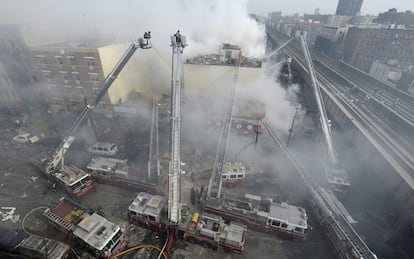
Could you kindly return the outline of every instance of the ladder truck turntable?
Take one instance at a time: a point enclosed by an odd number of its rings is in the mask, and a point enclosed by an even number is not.
[[[82,124],[87,118],[91,111],[99,102],[127,63],[138,48],[145,49],[151,48],[151,36],[150,32],[145,32],[144,37],[132,42],[124,54],[111,72],[104,80],[100,86],[95,96],[87,103],[70,128],[60,144],[50,158],[38,157],[31,158],[30,161],[44,174],[51,180],[62,186],[69,194],[78,199],[84,196],[88,193],[96,189],[95,185],[89,174],[74,166],[68,166],[64,164],[64,156],[67,151],[75,140],[74,134],[81,123]]]
[[[231,220],[239,222],[246,225],[250,228],[260,231],[273,233],[294,240],[303,240],[306,238],[307,222],[308,217],[305,209],[301,207],[291,205],[273,198],[265,198],[255,195],[246,193],[244,197],[236,194],[224,193],[223,197],[219,199],[209,199],[204,202],[203,209],[205,212],[214,214],[220,216],[226,220]]]
[[[69,235],[75,240],[80,242],[82,246],[88,249],[95,257],[102,258],[111,258],[111,256],[125,249],[128,243],[128,241],[122,232],[121,228],[95,212],[91,214],[79,204],[72,200],[64,198],[62,198],[57,206],[53,208],[48,208],[42,214],[48,219],[51,224],[55,226],[64,233]]]
[[[241,253],[243,250],[247,232],[247,227],[236,222],[226,224],[221,217],[214,215],[191,210],[190,208],[182,207],[181,212],[181,219],[177,224],[174,231],[175,238],[184,240],[194,244],[199,244],[205,247],[215,250],[221,248],[227,252]],[[169,231],[168,222],[165,212],[167,199],[163,196],[140,192],[128,208],[128,218],[129,222],[148,229],[161,233],[166,233]]]
[[[31,163],[49,179],[54,183],[56,182],[60,186],[69,194],[74,198],[79,199],[83,197],[90,192],[96,189],[95,183],[91,179],[90,175],[83,170],[75,166],[70,166],[64,165],[59,169],[56,167],[48,167],[48,159],[44,157],[35,157],[30,159]],[[62,149],[67,149],[75,139],[72,137],[70,137],[65,140],[65,144],[63,145]],[[67,152],[62,150],[61,152]]]

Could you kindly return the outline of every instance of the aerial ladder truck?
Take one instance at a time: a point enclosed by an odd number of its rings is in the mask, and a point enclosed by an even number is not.
[[[155,179],[159,179],[160,175],[160,171],[159,148],[159,118],[158,120],[159,111],[158,107],[159,105],[159,101],[157,97],[153,97],[152,117],[151,120],[150,141],[149,148],[148,173],[148,180]]]
[[[281,139],[271,127],[269,121],[267,120],[262,122],[267,131],[276,144],[282,151],[302,179],[308,191],[309,201],[314,214],[327,235],[337,254],[340,258],[347,259],[351,258],[356,259],[366,259],[368,258],[375,259],[378,257],[369,248],[363,239],[351,224],[350,216],[341,203],[336,198],[334,193],[328,189],[321,188],[312,178],[309,172],[295,156],[289,151],[287,147]],[[331,140],[329,124],[321,95],[317,81],[310,54],[306,41],[302,33],[300,38],[314,89],[316,100],[320,114],[321,123],[329,150],[331,162],[337,162]]]
[[[181,68],[182,64],[181,57],[183,50],[186,46],[186,38],[178,32],[171,37],[172,57],[171,105],[170,130],[170,157],[168,179],[168,197],[141,192],[137,196],[128,208],[128,218],[129,222],[157,232],[167,237],[161,253],[169,254],[173,241],[177,239],[181,239],[194,244],[199,244],[205,247],[215,250],[221,248],[228,252],[240,253],[243,251],[247,230],[246,226],[235,222],[225,223],[223,218],[213,215],[202,213],[198,210],[189,207],[185,204],[181,203],[181,183],[180,179],[181,171],[180,142],[181,104]],[[167,210],[167,217],[165,217],[165,210]]]
[[[232,117],[235,104],[236,94],[238,84],[240,63],[240,58],[241,52],[239,52],[239,57],[236,64],[236,70],[234,75],[232,88],[231,88],[229,101],[226,112],[223,125],[220,131],[219,137],[219,141],[217,147],[211,176],[207,192],[207,198],[214,198],[219,199],[222,194],[223,181],[222,176],[225,165],[226,155],[229,143],[231,128]]]
[[[80,198],[89,192],[95,189],[95,185],[91,179],[89,174],[78,168],[73,166],[68,166],[64,164],[64,155],[71,146],[75,139],[74,135],[77,129],[89,115],[92,109],[96,107],[109,88],[135,52],[138,48],[145,49],[151,48],[151,36],[150,32],[145,32],[143,38],[133,41],[114,68],[106,77],[100,86],[96,94],[85,106],[68,131],[63,140],[57,148],[50,159],[45,158],[37,159],[32,159],[32,161],[49,179],[63,186],[64,189],[71,195],[77,198]]]
[[[310,52],[305,38],[302,32],[299,36],[304,55],[304,57],[308,67],[308,71],[311,81],[313,91],[317,107],[319,114],[319,118],[324,140],[326,147],[327,159],[324,170],[328,182],[331,188],[336,192],[342,195],[346,193],[349,188],[350,184],[347,174],[345,170],[340,164],[337,158],[333,144],[332,139],[331,125],[329,121],[319,85],[314,68]]]
[[[181,125],[181,70],[182,66],[181,55],[186,44],[186,38],[177,31],[176,35],[171,36],[172,58],[172,71],[171,94],[171,112],[170,125],[171,129],[170,144],[170,156],[168,180],[168,218],[171,223],[178,223],[181,217],[180,212],[181,187],[180,183],[181,167],[180,149]]]

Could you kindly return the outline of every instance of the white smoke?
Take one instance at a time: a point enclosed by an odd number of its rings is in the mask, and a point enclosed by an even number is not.
[[[36,44],[48,42],[78,41],[85,37],[104,36],[115,37],[118,42],[130,41],[148,30],[152,31],[154,46],[169,57],[170,50],[169,46],[170,42],[169,36],[173,34],[180,28],[182,35],[186,35],[191,46],[187,55],[193,55],[211,53],[216,53],[220,45],[224,42],[228,42],[242,46],[245,56],[262,56],[264,52],[265,40],[264,29],[259,27],[248,15],[246,0],[215,0],[203,1],[181,0],[119,0],[115,1],[81,0],[66,1],[44,0],[35,1],[25,0],[3,0],[2,5],[2,15],[0,19],[0,23],[16,23],[22,25],[27,40]]]

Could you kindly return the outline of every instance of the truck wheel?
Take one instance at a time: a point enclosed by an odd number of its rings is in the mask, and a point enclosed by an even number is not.
[[[186,240],[190,243],[194,244],[198,244],[199,242],[200,241],[196,238],[192,236],[189,236]]]
[[[211,249],[214,249],[215,246],[209,242],[207,241],[201,241],[201,243],[200,243],[203,247]]]

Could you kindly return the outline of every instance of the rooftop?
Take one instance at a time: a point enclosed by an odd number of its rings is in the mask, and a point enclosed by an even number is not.
[[[226,162],[225,164],[224,171],[223,175],[224,174],[241,173],[246,173],[247,168],[246,167],[243,163],[239,162]]]
[[[109,221],[103,217],[95,213],[94,214],[85,216],[82,220],[77,226],[73,233],[78,237],[94,248],[100,250],[102,250],[106,245],[117,233],[120,229],[120,227]]]
[[[109,45],[114,44],[114,41],[110,39],[82,39],[78,41],[74,41],[52,42],[46,42],[38,44],[33,44],[29,46],[32,48],[52,48],[50,49],[57,48],[67,48],[80,49],[97,48]]]
[[[128,171],[128,167],[127,162],[126,160],[117,159],[113,158],[101,157],[96,157],[91,160],[87,167],[89,169],[100,169],[104,171],[108,171],[118,169],[125,169],[125,171]]]
[[[138,214],[152,215],[156,217],[160,214],[162,210],[166,203],[166,198],[162,196],[140,192],[129,207],[129,210]]]
[[[287,222],[290,226],[297,226],[306,229],[307,227],[307,216],[306,211],[304,208],[288,204],[284,202],[280,202],[276,199],[267,198],[263,198],[259,196],[246,193],[244,197],[239,197],[239,196],[227,193],[225,199],[225,204],[222,208],[246,215],[250,214],[251,215],[256,216],[256,215],[264,217]]]
[[[185,64],[207,65],[211,65],[230,66],[235,66],[235,64],[233,63],[229,63],[220,59],[220,55],[218,54],[208,54],[204,55],[200,55],[192,58],[190,58],[185,61]],[[241,59],[240,66],[243,67],[261,68],[263,62],[259,60],[260,59],[243,57]]]
[[[239,46],[228,43],[224,43],[222,47],[224,49],[237,50],[241,50],[241,46],[240,48]]]
[[[69,186],[73,186],[74,185],[81,180],[86,178],[90,175],[89,174],[82,170],[78,168],[70,166],[64,166],[62,170],[59,171],[56,175],[58,179],[59,179],[67,185]]]
[[[307,228],[307,217],[305,209],[292,205],[282,202],[280,203],[271,203],[270,206],[270,210],[268,214],[268,218],[269,217],[286,221],[291,225],[298,226],[303,228]]]

